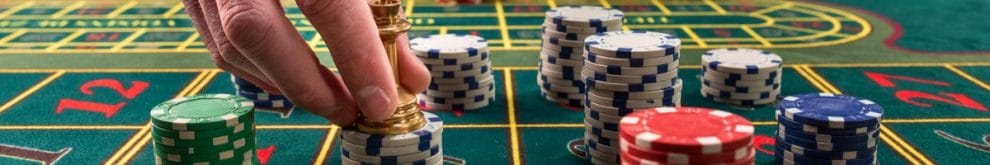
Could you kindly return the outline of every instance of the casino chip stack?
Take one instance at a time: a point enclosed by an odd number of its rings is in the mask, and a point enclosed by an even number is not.
[[[622,163],[628,165],[685,164],[704,164],[751,165],[755,163],[755,149],[752,144],[754,139],[754,128],[750,121],[740,116],[725,111],[694,107],[662,107],[636,111],[622,118],[619,126],[620,130],[620,145]]]
[[[782,58],[775,54],[762,50],[739,48],[728,48],[726,49],[717,49],[709,51],[702,55],[702,81],[701,94],[706,98],[716,102],[737,105],[752,106],[773,103],[779,94],[781,84]]]
[[[255,132],[253,120],[254,114],[252,101],[242,97],[225,94],[206,94],[173,99],[155,106],[150,113],[153,125],[152,132],[155,160],[157,164],[252,164],[255,156]]]
[[[341,137],[342,164],[347,165],[372,164],[405,164],[428,165],[443,165],[442,140],[443,122],[439,116],[428,112],[420,112],[424,114],[426,124],[421,128],[412,132],[394,135],[374,135],[361,132],[355,129],[343,129]]]
[[[271,109],[289,109],[294,107],[294,104],[289,101],[288,98],[282,95],[272,94],[265,91],[259,87],[253,84],[242,78],[235,76],[232,73],[231,78],[235,87],[237,95],[247,98],[253,101],[256,108]]]
[[[872,101],[852,96],[826,93],[810,93],[785,97],[779,104],[777,111],[778,129],[776,135],[776,144],[775,155],[777,164],[828,164],[861,165],[876,164],[877,140],[880,132],[878,128],[884,108]]]
[[[588,91],[584,103],[586,133],[585,138],[591,160],[596,164],[614,164],[619,163],[619,140],[617,124],[621,118],[636,109],[651,108],[666,106],[679,106],[683,83],[678,77],[680,39],[668,34],[652,32],[607,32],[588,37],[586,41],[584,66],[581,71]]]
[[[449,35],[433,35],[426,37],[416,38],[410,41],[411,48],[414,52],[426,66],[431,73],[432,81],[427,90],[417,95],[420,104],[424,109],[455,110],[471,110],[483,108],[493,102],[495,93],[494,78],[488,51],[488,43],[484,38],[468,35]]]
[[[541,93],[545,99],[554,102],[576,107],[581,107],[586,91],[580,71],[583,66],[583,55],[584,38],[598,33],[621,30],[624,14],[620,10],[589,6],[561,6],[547,11],[542,34],[543,42],[540,56],[539,71],[537,82],[541,87]]]

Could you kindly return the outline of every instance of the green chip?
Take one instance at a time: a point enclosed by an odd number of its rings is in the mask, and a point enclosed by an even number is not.
[[[219,128],[232,127],[240,123],[253,121],[253,102],[247,98],[226,94],[204,94],[173,99],[160,104],[153,108],[150,113],[154,125],[164,129],[186,131],[215,129]]]
[[[214,146],[200,146],[186,147],[168,146],[157,143],[153,143],[155,150],[158,150],[164,153],[173,154],[187,155],[198,154],[205,154],[218,153],[223,151],[230,150],[237,148],[246,147],[256,147],[256,139],[252,136],[234,140],[233,142],[226,144]]]
[[[244,132],[245,131],[250,131],[254,129],[253,124],[254,123],[248,122],[244,123],[240,123],[232,127],[229,127],[211,130],[185,131],[178,131],[161,128],[157,126],[152,126],[152,131],[156,134],[160,136],[172,138],[179,140],[191,140],[189,141],[204,139],[208,139],[228,135],[232,135]]]
[[[181,139],[177,137],[167,136],[160,135],[159,132],[153,131],[151,132],[152,136],[152,140],[156,143],[166,146],[183,147],[200,147],[217,146],[229,144],[235,141],[235,140],[247,137],[252,138],[255,136],[255,131],[252,127],[252,129],[243,131],[238,133],[217,136],[215,137],[195,139],[193,140],[187,140]]]
[[[162,164],[242,164],[242,162],[252,162],[256,155],[255,146],[245,146],[243,147],[214,153],[192,154],[175,154],[163,152],[163,151],[156,148],[155,151],[156,161]]]

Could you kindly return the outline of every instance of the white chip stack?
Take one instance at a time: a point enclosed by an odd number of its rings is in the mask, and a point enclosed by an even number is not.
[[[541,93],[545,99],[564,105],[576,107],[582,107],[586,90],[580,72],[584,58],[582,57],[585,38],[598,33],[621,30],[624,13],[618,10],[592,6],[562,6],[547,11],[542,33],[543,39],[539,65],[539,73],[537,77],[537,82],[541,87]]]
[[[417,95],[420,106],[427,110],[452,110],[457,111],[481,109],[494,102],[495,89],[493,73],[490,60],[487,41],[483,38],[477,36],[449,34],[445,35],[434,35],[412,39],[410,43],[412,50],[426,66],[431,73],[432,81],[427,90]]]
[[[736,105],[753,106],[767,104],[775,102],[780,92],[782,64],[782,58],[776,54],[766,51],[754,49],[738,48],[725,48],[719,49],[711,50],[702,55],[702,81],[701,94],[706,98],[716,102]]]

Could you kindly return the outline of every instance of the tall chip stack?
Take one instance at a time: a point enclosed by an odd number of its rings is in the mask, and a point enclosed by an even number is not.
[[[426,122],[422,127],[414,131],[406,133],[390,135],[385,135],[369,134],[356,129],[343,129],[341,135],[341,154],[342,164],[349,165],[376,164],[409,164],[432,165],[442,165],[443,161],[442,144],[442,139],[443,123],[440,117],[434,114],[427,112],[422,112],[424,118],[410,120],[414,123],[404,123],[407,124],[413,124],[416,122]]]
[[[588,37],[585,41],[584,66],[581,70],[587,90],[584,106],[585,118],[585,138],[590,160],[595,164],[619,164],[619,147],[618,124],[621,118],[636,109],[653,108],[665,106],[679,106],[683,83],[678,77],[680,39],[672,35],[654,32],[607,32]]]
[[[581,107],[586,90],[582,79],[580,71],[583,66],[584,57],[582,57],[585,38],[598,33],[621,30],[623,23],[624,13],[618,10],[591,6],[562,6],[547,11],[542,33],[542,47],[540,55],[539,70],[537,82],[541,87],[541,95],[549,101],[575,107]]]
[[[162,103],[154,107],[150,112],[152,127],[151,131],[156,164],[244,164],[249,165],[255,162],[256,146],[253,102],[245,98],[226,94],[204,94],[173,99]]]
[[[417,95],[421,107],[430,110],[452,110],[459,111],[480,109],[494,102],[495,89],[493,73],[490,60],[487,41],[483,38],[477,36],[449,34],[445,35],[434,35],[412,39],[410,45],[413,51],[426,66],[431,73],[432,81],[427,90]]]
[[[701,95],[710,100],[721,103],[746,106],[753,106],[774,103],[780,93],[782,64],[782,58],[776,54],[761,50],[741,48],[724,48],[708,51],[702,55],[702,79]]]
[[[271,109],[284,109],[293,108],[294,104],[290,102],[288,98],[282,95],[273,94],[265,91],[261,88],[242,78],[231,74],[231,79],[234,85],[237,95],[247,98],[253,101],[256,108]]]
[[[879,126],[883,113],[883,108],[872,101],[853,96],[827,93],[808,93],[785,97],[779,104],[776,111],[777,115],[778,127],[776,134],[776,146],[775,150],[776,164],[820,164],[826,162],[831,164],[862,165],[878,164],[877,159],[877,140],[880,132]]]
[[[754,128],[751,122],[741,116],[724,111],[697,107],[662,107],[637,111],[622,118],[620,125],[620,145],[622,162],[626,165],[693,164],[754,165],[756,154],[753,144],[754,136]]]

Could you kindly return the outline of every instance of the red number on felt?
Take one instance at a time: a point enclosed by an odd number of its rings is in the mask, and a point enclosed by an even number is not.
[[[969,97],[964,94],[956,93],[940,93],[941,96],[927,93],[919,91],[909,90],[898,90],[895,94],[898,99],[907,103],[918,106],[925,107],[931,107],[932,104],[915,101],[919,99],[924,100],[928,100],[950,104],[964,107],[981,111],[987,112],[988,110],[985,106]]]
[[[126,102],[120,102],[116,104],[110,105],[112,104],[107,104],[87,101],[83,101],[70,99],[61,99],[56,109],[56,114],[61,114],[64,109],[76,109],[84,111],[103,113],[106,118],[110,118],[111,117],[124,106],[126,105]]]
[[[134,99],[138,95],[142,93],[149,85],[149,83],[141,81],[131,81],[131,87],[126,89],[119,80],[109,79],[97,79],[84,83],[80,88],[80,92],[86,95],[93,95],[93,88],[97,88],[102,87],[112,89],[123,97],[128,100]],[[69,99],[61,99],[56,109],[56,114],[61,114],[66,109],[72,109],[92,112],[103,113],[105,117],[110,118],[126,104],[126,102],[119,102],[115,104],[109,104]]]
[[[951,84],[942,81],[923,79],[911,77],[895,75],[892,75],[874,72],[865,71],[864,74],[874,82],[879,85],[883,87],[891,88],[897,86],[892,80],[898,80],[914,82],[918,83],[934,85],[939,86],[950,87]]]
[[[97,80],[90,81],[84,84],[80,87],[80,91],[84,94],[89,95],[93,94],[92,88],[99,87],[105,87],[114,90],[127,99],[132,99],[145,90],[149,85],[147,82],[139,81],[131,81],[131,88],[125,89],[119,80],[107,79],[99,79]]]

